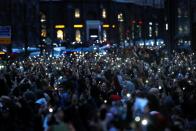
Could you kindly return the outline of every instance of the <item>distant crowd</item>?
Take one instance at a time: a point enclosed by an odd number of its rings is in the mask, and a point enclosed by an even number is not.
[[[195,54],[188,52],[178,52],[174,51],[171,53],[161,49],[134,46],[126,49],[114,48],[108,49],[104,52],[97,51],[91,52],[75,52],[68,55],[57,58],[47,56],[31,57],[22,60],[8,61],[4,68],[0,69],[0,131],[196,131],[196,67]]]

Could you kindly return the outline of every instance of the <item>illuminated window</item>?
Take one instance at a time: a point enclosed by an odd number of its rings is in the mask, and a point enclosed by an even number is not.
[[[55,28],[58,29],[64,29],[66,27],[63,25],[55,25]]]
[[[105,24],[103,24],[103,28],[109,28],[110,26],[111,25]]]
[[[124,21],[123,16],[122,12],[121,14],[120,12],[118,15],[118,21],[123,22]]]
[[[42,29],[41,31],[41,35],[42,37],[46,37],[46,33],[47,35],[46,30],[47,29]]]
[[[81,40],[81,34],[80,30],[76,30],[75,36],[75,40],[78,42],[82,41]]]
[[[153,23],[151,22],[149,22],[149,37],[152,37],[152,27]]]
[[[135,27],[136,26],[132,25],[131,30],[132,33],[131,34],[132,39],[136,38],[135,37]]]
[[[61,40],[65,39],[64,38],[63,34],[64,34],[62,30],[57,30],[57,38]]]
[[[156,36],[158,36],[158,30],[156,30],[155,33]]]
[[[181,17],[182,16],[182,12],[180,8],[179,7],[177,11],[178,13],[178,17]]]
[[[158,28],[159,24],[157,22],[155,25],[155,36],[158,36],[159,34],[159,26]]]
[[[105,18],[107,17],[106,13],[106,9],[103,9],[102,12],[102,17]]]
[[[80,18],[80,10],[79,9],[75,9],[75,18]]]
[[[149,26],[149,37],[152,37],[152,26]]]
[[[168,24],[169,23],[166,23],[165,28],[167,31],[169,29]]]
[[[106,30],[103,30],[103,41],[107,41],[107,34]]]
[[[81,24],[76,24],[75,23],[74,28],[83,28],[83,25]]]
[[[46,16],[43,14],[41,14],[41,20],[39,21],[44,22],[46,21]]]
[[[183,30],[182,26],[179,26],[178,31],[180,32],[184,31]]]

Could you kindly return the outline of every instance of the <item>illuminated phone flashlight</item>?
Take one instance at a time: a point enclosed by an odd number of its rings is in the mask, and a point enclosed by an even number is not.
[[[159,91],[160,90],[163,88],[159,85],[158,89],[159,87]]]
[[[189,72],[191,69],[190,67],[187,68]]]
[[[168,58],[166,57],[163,59],[168,60]]]
[[[52,113],[53,112],[53,108],[49,108],[49,112]]]
[[[144,82],[149,83],[149,81],[147,80]]]
[[[130,95],[132,94],[128,93],[125,95],[129,98],[132,96]]]
[[[139,116],[136,116],[135,119],[136,122],[139,122],[141,120]]]
[[[185,90],[185,87],[183,87],[183,90]]]
[[[5,67],[2,65],[1,64],[0,69],[3,69]]]
[[[147,119],[143,119],[141,122],[142,125],[145,126],[148,124],[148,120]]]
[[[106,55],[108,53],[104,52],[103,51],[103,55]]]
[[[188,83],[191,84],[193,82],[190,80],[188,80]]]
[[[120,65],[118,65],[118,68],[120,68]]]
[[[107,102],[107,100],[104,100],[105,105]]]

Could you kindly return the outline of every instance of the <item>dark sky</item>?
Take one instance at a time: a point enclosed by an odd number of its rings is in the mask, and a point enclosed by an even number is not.
[[[164,7],[164,1],[166,0],[113,0],[112,1],[121,2],[128,3],[132,3],[140,5],[143,5],[154,6],[158,8],[160,8]],[[89,0],[92,1],[105,1],[103,2],[107,1],[111,1],[111,0]],[[61,0],[40,0],[43,1],[63,1]],[[80,0],[69,0],[72,1],[80,1]],[[82,0],[81,1],[85,1],[86,0]]]
[[[158,8],[165,6],[164,5],[164,0],[114,0],[112,1],[123,2],[133,3],[141,5],[146,5],[153,6],[153,5],[157,7]]]

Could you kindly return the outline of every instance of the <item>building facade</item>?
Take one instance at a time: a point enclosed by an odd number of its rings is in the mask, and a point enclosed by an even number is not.
[[[43,17],[42,22],[42,36],[45,38],[44,41],[51,41],[57,43],[64,41],[65,43],[74,42],[74,41],[78,43],[83,41],[89,42],[97,40],[102,41],[107,41],[113,43],[122,41],[127,40],[136,41],[142,39],[157,39],[162,38],[164,27],[164,22],[163,24],[164,17],[164,13],[163,8],[156,8],[149,6],[136,5],[132,3],[126,3],[122,2],[98,0],[94,1],[90,0],[70,1],[54,1],[44,0],[40,2],[40,10]]]
[[[166,38],[168,45],[170,48],[172,50],[182,46],[190,46],[191,44],[191,16],[190,12],[191,8],[191,1],[189,0],[166,0],[165,3],[165,10],[166,32]]]
[[[50,45],[53,43],[59,44],[60,43],[64,43],[66,47],[66,45],[72,43],[72,42],[83,43],[93,42],[97,40],[102,42],[119,43],[126,40],[135,43],[142,40],[145,45],[145,40],[153,40],[156,45],[156,39],[162,39],[164,35],[164,9],[153,6],[130,3],[122,2],[119,0],[50,0],[0,0],[0,26],[9,25],[12,29],[12,47],[21,47],[26,48],[30,46],[36,46],[40,47],[41,43]]]

